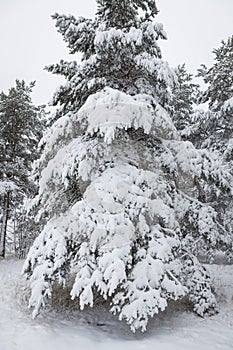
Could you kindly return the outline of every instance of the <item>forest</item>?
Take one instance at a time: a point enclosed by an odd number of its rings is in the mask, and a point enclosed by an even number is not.
[[[77,309],[82,311],[102,305],[116,318],[123,321],[133,333],[147,330],[151,318],[155,319],[167,309],[181,306],[203,318],[219,313],[219,297],[212,280],[220,271],[228,277],[232,268],[233,244],[233,36],[224,39],[212,53],[214,61],[212,66],[201,65],[194,77],[183,63],[174,68],[163,58],[159,42],[167,39],[163,26],[156,22],[157,8],[154,0],[97,0],[97,12],[93,19],[56,14],[51,17],[71,54],[82,53],[81,61],[62,61],[46,67],[47,72],[65,77],[66,82],[57,89],[52,100],[55,112],[49,113],[46,105],[35,106],[31,96],[35,83],[17,79],[9,91],[0,93],[0,267],[10,259],[21,263],[28,290],[27,302],[35,318],[47,309]],[[195,77],[203,82],[199,85]]]

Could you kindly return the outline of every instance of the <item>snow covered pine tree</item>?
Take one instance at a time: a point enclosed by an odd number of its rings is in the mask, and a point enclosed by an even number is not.
[[[220,47],[213,50],[214,56],[214,65],[208,69],[204,66],[199,70],[199,74],[207,85],[207,87],[202,96],[201,102],[208,102],[209,106],[209,111],[206,113],[204,127],[206,132],[203,136],[202,142],[206,144],[211,149],[215,151],[218,157],[222,159],[230,169],[231,174],[233,174],[233,35],[225,41],[222,41]],[[232,240],[233,242],[233,186],[230,191],[224,193],[216,200],[218,207],[218,211],[221,217],[221,221],[229,234],[226,240],[229,255],[233,258]]]
[[[175,70],[178,82],[173,87],[171,92],[171,96],[168,102],[170,106],[170,114],[176,128],[180,131],[182,136],[182,130],[184,130],[186,126],[190,124],[191,120],[190,119],[194,111],[194,107],[197,102],[197,99],[199,91],[199,86],[192,81],[192,75],[188,73],[185,64],[183,64],[178,66]]]
[[[209,107],[207,111],[197,110],[189,116],[190,123],[186,125],[182,132],[185,138],[193,142],[196,147],[209,150],[216,161],[216,167],[218,162],[223,163],[226,171],[233,175],[233,87],[233,35],[226,41],[222,41],[221,46],[217,49],[213,50],[214,56],[214,64],[209,68],[202,65],[198,75],[203,78],[206,87],[204,92],[200,93],[200,103],[207,103]],[[216,249],[221,250],[227,254],[229,258],[233,259],[233,185],[221,186],[216,186],[216,181],[210,181],[207,187],[200,183],[200,187],[202,187],[202,201],[211,205],[214,210],[218,223],[217,235],[212,233],[207,248],[208,252],[212,254]]]
[[[33,316],[37,315],[41,307],[52,294],[54,281],[64,285],[71,274],[77,274],[71,293],[71,299],[79,298],[81,310],[87,305],[94,306],[97,294],[109,302],[110,310],[128,323],[133,331],[139,328],[145,332],[149,318],[166,308],[169,300],[176,300],[187,296],[201,316],[208,310],[215,307],[215,299],[212,293],[207,272],[183,246],[181,232],[187,205],[190,201],[194,177],[203,176],[202,155],[188,142],[181,141],[165,108],[169,88],[177,80],[175,75],[163,59],[156,40],[167,38],[162,25],[152,21],[158,11],[153,0],[97,0],[98,8],[95,20],[55,14],[56,25],[73,54],[79,51],[83,54],[81,64],[64,62],[48,67],[49,71],[66,77],[67,83],[58,89],[54,97],[54,104],[61,104],[51,127],[41,142],[42,154],[37,166],[40,177],[40,189],[34,204],[38,206],[38,218],[47,216],[48,220],[43,230],[32,246],[25,263],[24,270],[30,278],[32,291],[29,305],[34,308]],[[199,202],[195,199],[196,211]]]
[[[5,250],[8,220],[15,216],[16,209],[23,200],[24,197],[30,194],[35,195],[36,186],[29,178],[32,163],[38,156],[37,151],[37,147],[39,140],[42,136],[44,111],[42,106],[34,106],[30,95],[35,84],[35,82],[30,83],[27,87],[25,81],[16,80],[15,87],[10,88],[8,94],[0,92],[0,257],[5,257]]]

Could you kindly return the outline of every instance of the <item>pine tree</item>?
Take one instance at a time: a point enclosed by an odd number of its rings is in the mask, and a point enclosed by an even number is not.
[[[190,124],[192,119],[192,115],[195,111],[195,105],[197,101],[199,90],[199,85],[194,83],[192,74],[188,73],[185,64],[181,64],[175,70],[177,78],[177,83],[173,87],[169,101],[170,111],[171,117],[177,129],[181,131],[185,130]]]
[[[32,292],[29,305],[34,308],[33,315],[37,315],[40,309],[52,295],[54,282],[64,285],[72,274],[77,275],[71,291],[71,299],[78,298],[81,310],[87,305],[94,306],[98,294],[109,303],[112,312],[128,322],[133,332],[140,327],[145,332],[148,319],[167,307],[168,301],[187,296],[199,315],[215,308],[215,300],[210,287],[208,274],[189,250],[187,235],[188,231],[187,221],[194,225],[202,238],[208,237],[210,220],[212,230],[216,223],[212,212],[208,212],[209,207],[195,199],[195,180],[202,177],[206,180],[214,179],[228,187],[229,179],[224,176],[220,163],[218,168],[205,151],[197,151],[190,142],[181,141],[174,125],[166,110],[170,90],[176,82],[176,75],[162,59],[157,40],[167,38],[162,25],[154,22],[157,9],[153,1],[148,0],[126,1],[99,0],[97,13],[94,20],[55,14],[56,25],[73,54],[81,51],[83,60],[80,64],[61,61],[60,64],[49,66],[48,71],[66,76],[67,82],[56,91],[53,103],[61,105],[54,122],[40,143],[42,153],[37,165],[40,186],[38,195],[35,200],[38,210],[37,217],[47,221],[42,231],[32,246],[25,262],[24,269],[31,281]]]
[[[201,98],[201,102],[208,102],[209,106],[212,111],[219,111],[228,100],[232,98],[232,82],[233,60],[233,36],[230,36],[227,41],[222,41],[221,45],[218,49],[214,49],[213,52],[215,56],[214,59],[214,63],[212,67],[208,69],[204,64],[198,71],[198,75],[203,78],[205,83],[207,84],[207,88],[204,92]]]
[[[24,195],[35,194],[35,186],[28,176],[31,169],[32,162],[37,156],[37,146],[39,138],[41,138],[43,129],[42,116],[44,112],[42,107],[35,107],[32,102],[30,95],[34,86],[34,82],[27,86],[24,81],[16,80],[16,86],[11,88],[6,95],[3,91],[0,95],[0,162],[1,166],[0,171],[0,183],[1,223],[0,246],[0,256],[5,257],[5,251],[7,228],[8,220],[13,217],[16,207],[22,202]]]
[[[231,175],[233,174],[233,117],[232,119],[233,111],[233,37],[229,37],[227,41],[222,41],[221,46],[213,51],[214,55],[214,64],[209,68],[203,65],[199,70],[198,75],[203,78],[207,88],[200,94],[200,102],[208,104],[208,111],[198,111],[192,115],[192,123],[184,129],[184,134],[198,147],[205,148],[214,153],[214,157],[222,162]],[[218,248],[222,250],[226,250],[232,257],[232,243],[233,227],[232,186],[221,191],[216,190],[215,183],[211,183],[206,190],[205,201],[210,203],[214,209],[221,225],[219,229],[222,233],[223,238]]]
[[[232,115],[233,81],[233,35],[226,42],[222,41],[221,46],[217,49],[213,50],[214,56],[214,65],[208,69],[204,64],[199,70],[198,75],[203,78],[203,79],[207,86],[205,90],[201,95],[200,102],[204,103],[208,103],[209,110],[205,118],[205,139],[201,140],[204,142],[207,139],[206,145],[212,149],[217,150],[224,155],[224,157],[228,160],[232,159],[232,134],[233,126]]]

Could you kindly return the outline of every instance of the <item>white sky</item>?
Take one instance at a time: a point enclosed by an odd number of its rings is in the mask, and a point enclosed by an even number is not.
[[[69,58],[67,49],[61,35],[57,32],[51,16],[54,12],[92,17],[95,12],[95,0],[41,0],[37,1],[27,0],[0,0],[0,91],[6,91],[14,85],[15,79],[23,79],[28,82],[36,80],[37,84],[34,90],[33,97],[35,104],[42,104],[48,102],[57,86],[61,83],[61,79],[43,70],[45,65],[58,62],[62,59],[74,60],[75,56]],[[220,45],[221,40],[226,40],[233,32],[233,0],[156,0],[160,13],[157,17],[157,21],[163,23],[169,39],[161,43],[163,58],[169,62],[172,67],[185,62],[190,72],[195,73],[201,62],[211,66],[213,57],[212,50]]]

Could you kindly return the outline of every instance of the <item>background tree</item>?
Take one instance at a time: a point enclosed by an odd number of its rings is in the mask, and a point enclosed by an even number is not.
[[[98,293],[108,302],[111,311],[127,322],[133,331],[140,328],[144,331],[149,318],[165,309],[169,300],[187,296],[198,314],[202,315],[215,307],[215,299],[212,293],[208,274],[191,253],[188,239],[183,239],[189,232],[188,223],[196,226],[197,235],[206,241],[217,224],[211,209],[195,197],[195,179],[202,177],[205,181],[216,180],[222,185],[229,186],[229,179],[225,176],[220,162],[218,168],[207,152],[196,150],[190,142],[181,140],[166,109],[171,90],[176,80],[175,74],[162,59],[157,40],[167,38],[162,25],[152,21],[157,12],[154,1],[147,0],[121,1],[99,0],[97,13],[94,20],[55,14],[56,25],[73,54],[79,51],[83,54],[81,64],[63,62],[49,67],[48,71],[66,76],[67,82],[55,94],[53,103],[61,106],[52,125],[40,143],[42,153],[36,167],[39,179],[39,193],[35,200],[38,210],[37,217],[47,221],[28,254],[24,267],[25,272],[30,276],[32,291],[29,305],[34,307],[33,316],[37,315],[40,309],[52,294],[54,281],[64,285],[72,274],[77,275],[71,291],[71,298],[79,298],[81,310],[86,305],[94,305]]]
[[[222,107],[225,102],[232,98],[232,86],[233,56],[233,36],[230,36],[227,41],[222,41],[220,47],[213,50],[214,56],[215,54],[213,67],[207,68],[204,64],[199,70],[199,76],[203,78],[205,83],[207,84],[207,89],[203,93],[201,98],[201,102],[208,102],[209,106],[212,111],[219,111]]]
[[[16,80],[16,85],[9,90],[8,95],[3,92],[0,95],[0,186],[1,220],[0,243],[0,256],[4,257],[6,240],[7,226],[9,219],[13,217],[20,202],[21,203],[25,195],[30,195],[35,194],[36,187],[33,181],[29,177],[30,172],[33,160],[38,156],[37,149],[38,140],[41,138],[43,129],[43,115],[44,111],[42,107],[35,107],[32,102],[30,95],[35,84],[34,82],[28,85],[23,81]]]
[[[197,147],[206,148],[212,152],[216,160],[220,160],[231,175],[233,174],[233,37],[229,37],[227,41],[222,41],[221,46],[217,49],[213,50],[214,56],[214,64],[209,68],[203,65],[199,71],[198,75],[203,78],[206,88],[200,95],[199,102],[208,104],[208,111],[196,111],[192,116],[191,122],[183,132]],[[222,191],[217,191],[215,183],[210,183],[207,189],[202,186],[205,195],[204,201],[210,203],[215,210],[218,220],[221,225],[220,229],[223,239],[219,244],[219,249],[227,251],[232,256],[233,215],[232,198],[232,189],[226,188]]]
[[[186,127],[190,125],[192,117],[192,115],[195,111],[195,107],[198,101],[199,85],[194,83],[192,74],[188,73],[184,63],[178,66],[175,70],[176,76],[177,76],[177,80],[176,84],[172,87],[171,96],[169,100],[170,112],[172,118],[177,129],[182,132]]]
[[[214,56],[215,54],[213,67],[207,68],[204,64],[198,71],[198,76],[203,78],[206,88],[203,92],[200,93],[199,102],[208,104],[209,110],[205,113],[197,114],[194,118],[190,132],[194,135],[199,133],[199,142],[204,147],[206,147],[212,150],[217,150],[229,162],[232,158],[232,111],[233,79],[233,37],[230,37],[226,42],[222,41],[221,46],[217,49],[213,49]]]

